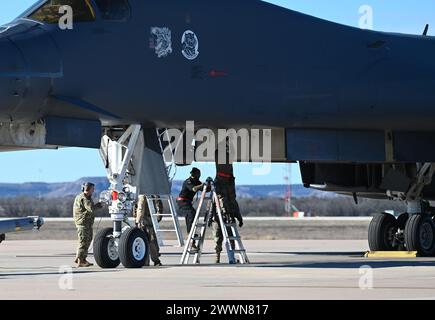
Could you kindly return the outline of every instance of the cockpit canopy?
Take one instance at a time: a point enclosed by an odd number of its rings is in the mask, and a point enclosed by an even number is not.
[[[94,0],[94,2],[90,0],[48,0],[31,13],[29,14],[27,18],[33,20],[43,23],[52,24],[58,23],[65,11],[60,10],[62,6],[70,6],[72,9],[74,22],[91,22],[96,20],[98,11],[102,20],[125,21],[129,19],[131,15],[131,11],[128,0]],[[95,2],[96,8],[93,7]]]

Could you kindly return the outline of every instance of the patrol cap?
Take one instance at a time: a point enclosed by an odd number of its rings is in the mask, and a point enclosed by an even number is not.
[[[83,184],[82,187],[82,192],[88,191],[89,190],[93,187],[95,187],[95,184],[94,184],[90,182],[87,182]]]
[[[198,168],[194,167],[190,173],[191,174],[193,175],[198,174],[199,174],[200,176],[201,172]]]

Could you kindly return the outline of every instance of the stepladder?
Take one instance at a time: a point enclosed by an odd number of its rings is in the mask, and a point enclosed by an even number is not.
[[[212,178],[208,178],[206,183],[200,196],[193,225],[184,249],[180,264],[200,264],[203,250],[207,227],[214,221],[219,224],[223,240],[223,246],[225,247],[229,263],[234,264],[239,263],[244,264],[248,264],[249,260],[234,218],[224,213],[221,202],[216,192],[214,183]]]
[[[165,241],[166,235],[171,233],[175,234],[179,247],[184,247],[184,239],[175,205],[173,199],[172,195],[145,195],[148,207],[150,211],[151,218],[159,247],[168,246]],[[169,218],[172,222],[170,227],[161,228],[161,222],[164,217]]]

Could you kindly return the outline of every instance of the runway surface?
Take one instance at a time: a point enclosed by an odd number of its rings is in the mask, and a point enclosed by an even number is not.
[[[138,270],[127,270],[121,267],[114,270],[102,270],[97,267],[86,269],[71,268],[74,259],[75,241],[10,241],[0,244],[0,299],[176,299],[189,300],[254,299],[258,300],[279,299],[435,299],[435,258],[399,259],[366,259],[361,256],[367,248],[367,242],[358,240],[288,240],[267,241],[247,240],[245,244],[251,261],[251,265],[213,265],[213,242],[207,241],[202,266],[178,266],[181,248],[164,248],[162,256],[163,268],[146,268]]]

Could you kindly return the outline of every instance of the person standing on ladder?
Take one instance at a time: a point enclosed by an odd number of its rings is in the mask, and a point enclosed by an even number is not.
[[[160,250],[159,246],[152,221],[151,213],[148,205],[147,200],[145,195],[139,195],[137,203],[137,207],[134,213],[135,220],[136,226],[144,231],[147,236],[150,247],[150,254],[151,258],[154,263],[154,266],[162,266],[160,259]],[[157,211],[161,212],[163,205],[160,201],[154,199],[154,205]]]
[[[187,231],[189,235],[195,218],[196,212],[193,206],[193,201],[196,194],[204,188],[204,184],[200,180],[201,175],[201,171],[197,168],[193,168],[191,172],[191,176],[183,183],[182,189],[178,198],[177,199],[177,203],[180,215],[185,215]],[[197,249],[195,242],[192,248]]]
[[[219,159],[218,152],[219,154],[219,149],[215,153],[216,170],[215,187],[222,211],[222,213],[225,223],[235,223],[236,218],[238,220],[240,229],[243,225],[243,218],[240,212],[239,206],[237,201],[233,162],[230,157],[229,147],[227,143],[225,147],[226,148],[225,161],[221,161],[224,159]],[[216,263],[220,263],[220,257],[222,250],[223,237],[221,227],[215,210],[213,210],[213,215],[209,224],[213,223],[213,230],[214,240],[216,245],[215,249],[216,253]],[[234,241],[231,241],[231,245],[235,250],[235,245]]]

